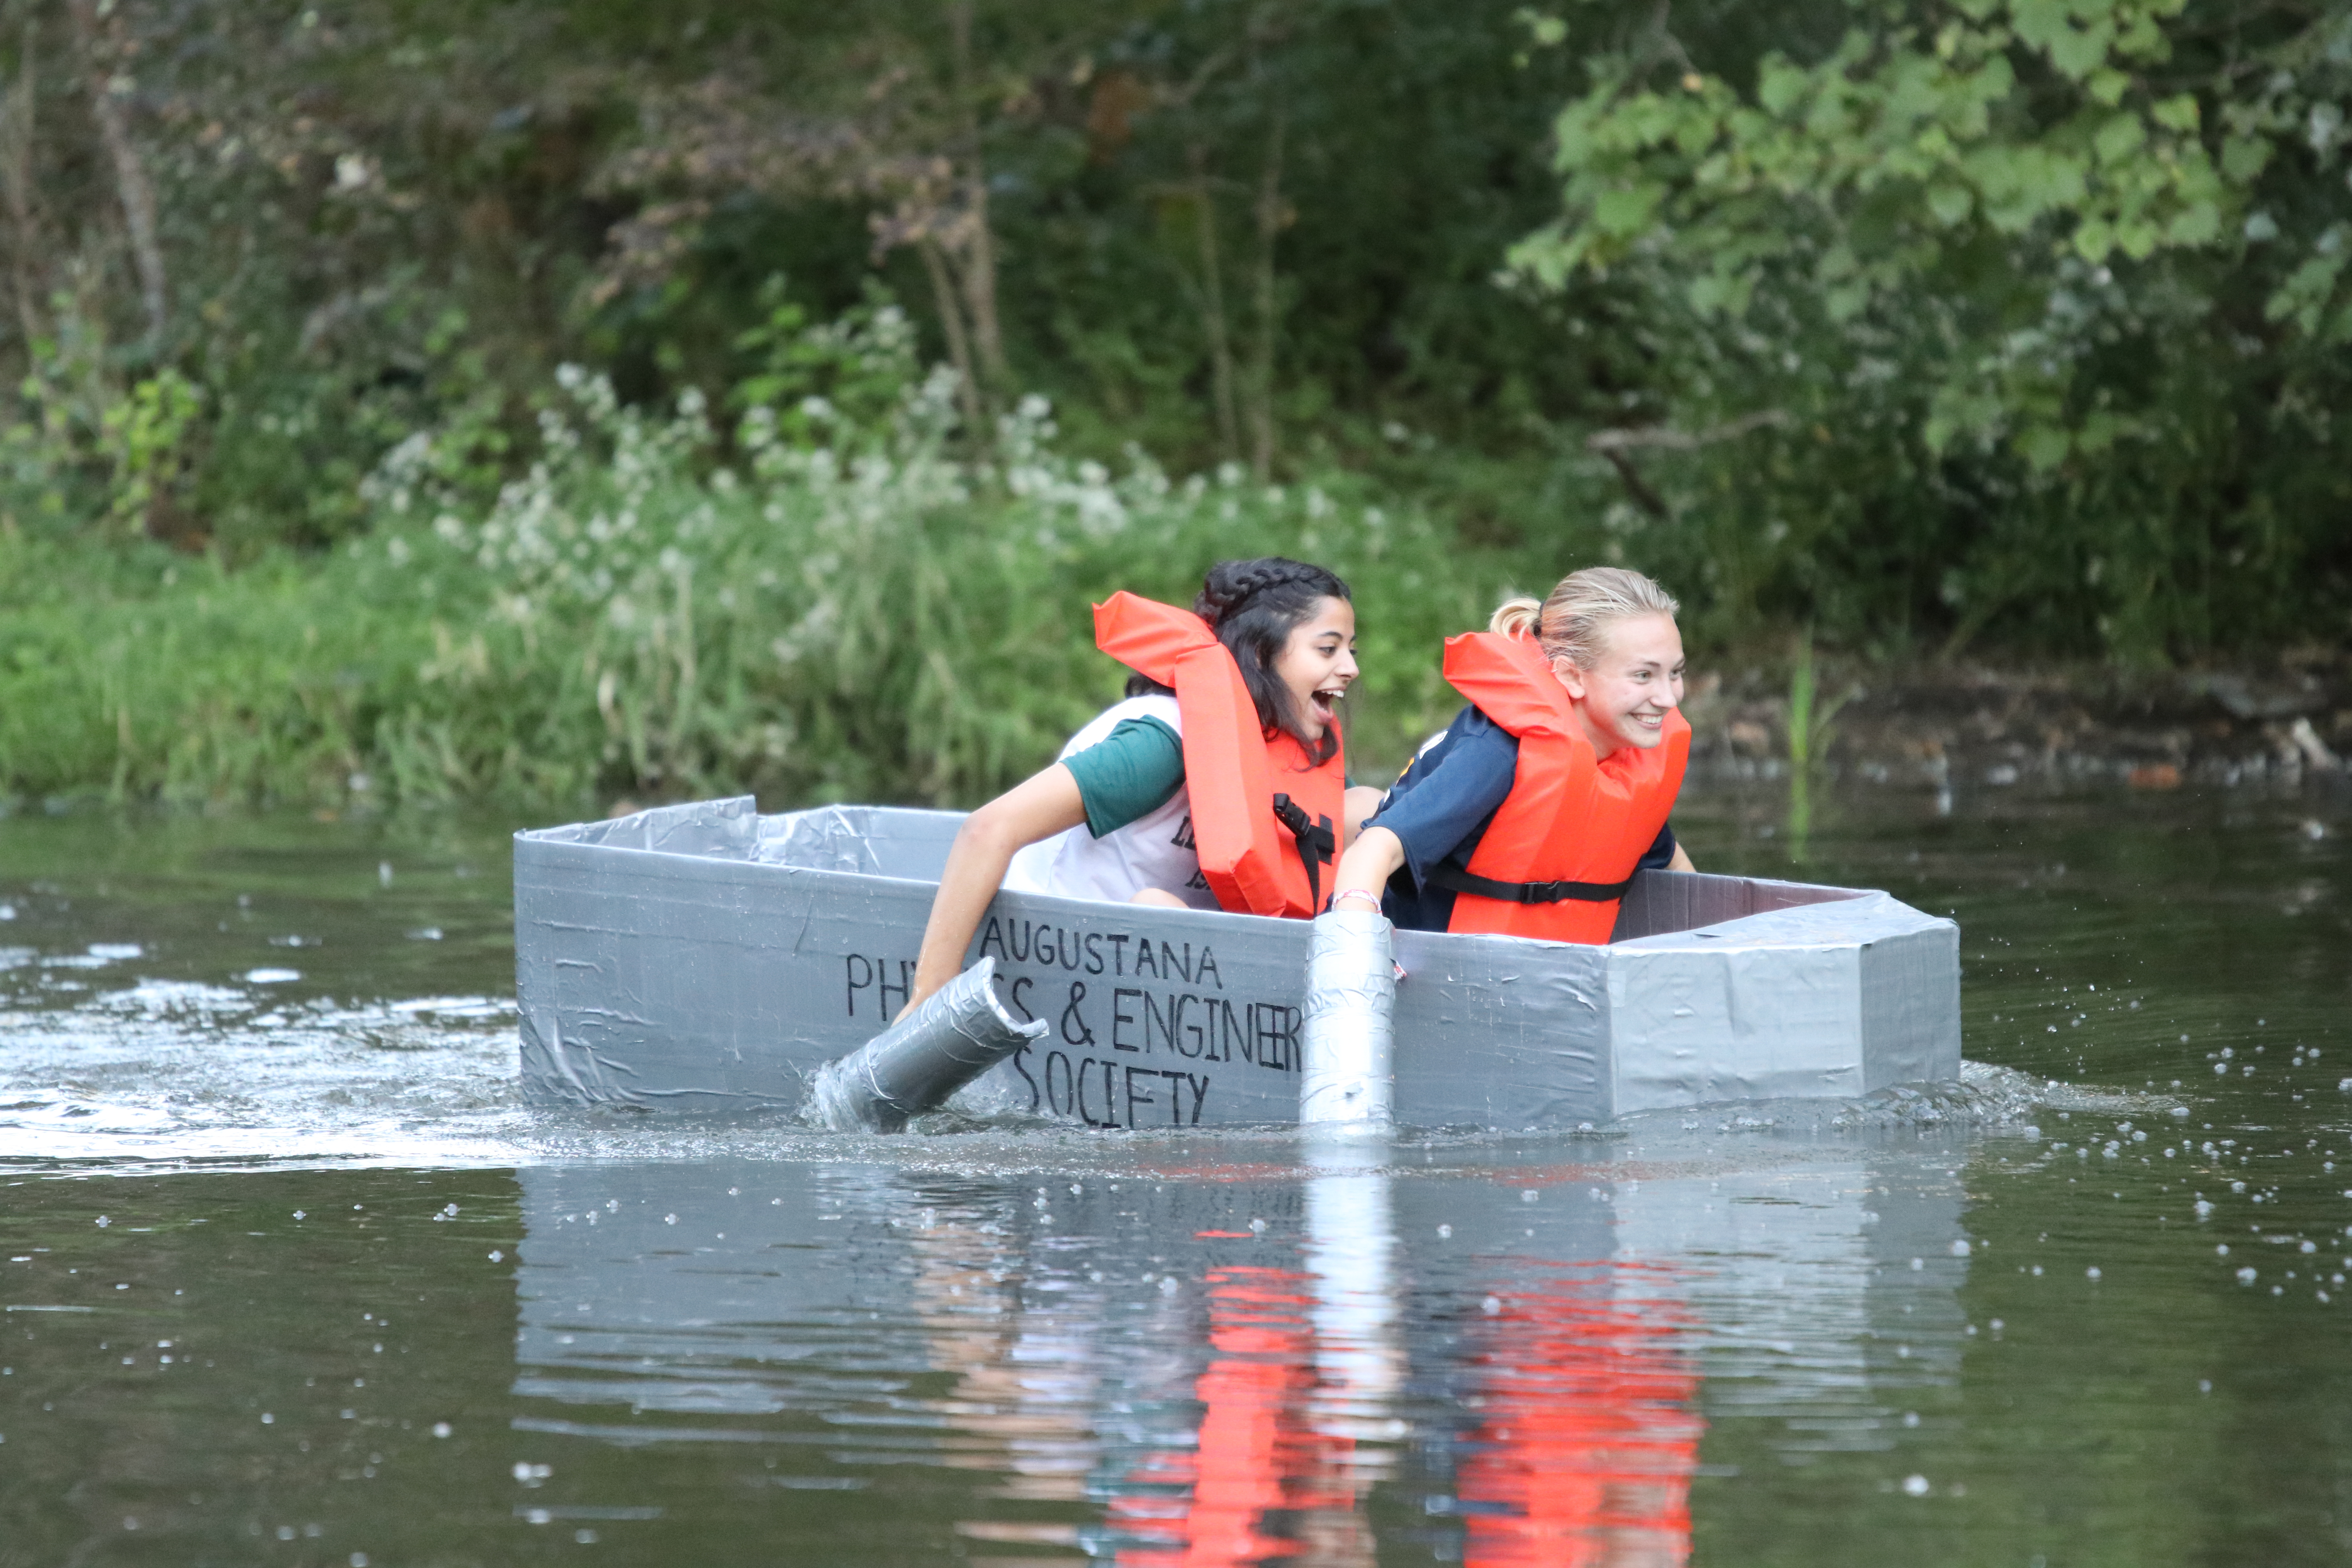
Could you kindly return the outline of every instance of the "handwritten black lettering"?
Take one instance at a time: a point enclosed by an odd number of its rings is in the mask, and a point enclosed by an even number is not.
[[[1200,1124],[1206,1094],[1210,1086],[1210,1079],[1204,1075],[1181,1074],[1192,1092],[1192,1100],[1189,1124],[1196,1126]]]
[[[1280,1071],[1285,1065],[1285,1009],[1277,1005],[1261,1003],[1258,1007],[1259,1020],[1257,1066]]]
[[[1078,1117],[1088,1126],[1103,1125],[1096,1120],[1088,1107],[1087,1094],[1093,1077],[1092,1069],[1097,1060],[1089,1056],[1081,1062],[1076,1076],[1076,1101]]]
[[[1131,988],[1115,988],[1111,1044],[1114,1049],[1133,1052],[1141,1049],[1140,1045],[1124,1038],[1123,1026],[1134,1025],[1138,1021],[1136,1016],[1125,1010],[1127,999],[1147,995],[1144,992]]]
[[[1188,994],[1179,999],[1179,1031],[1178,1050],[1189,1058],[1199,1058],[1213,1044],[1216,1000]],[[1202,1022],[1185,1017],[1196,1005],[1200,1017],[1208,1020],[1205,1029]]]
[[[914,965],[912,961],[898,960],[899,980],[895,985],[880,976],[888,960],[877,960],[875,966],[877,977],[877,997],[882,1006],[882,1017],[887,1020],[894,1016],[898,1009],[892,1007],[888,999],[894,991],[900,996],[902,1007],[911,994],[911,974]]]
[[[997,956],[1009,959],[1003,934],[1000,919],[991,915],[986,922],[978,950],[978,956],[989,955],[992,944]]]
[[[1233,1059],[1234,1047],[1235,1040],[1245,1038],[1240,1021],[1236,1016],[1234,1005],[1230,1000],[1219,999],[1216,1005],[1218,1011],[1217,1047],[1210,1060],[1229,1061]]]
[[[1125,944],[1133,939],[1129,933],[1110,933],[1108,939],[1114,945],[1114,974],[1124,976]]]
[[[1030,938],[1031,932],[1029,921],[1008,922],[1007,958],[1012,962],[1026,963],[1030,961]]]
[[[1213,950],[1204,943],[1199,959],[1194,979],[1196,984],[1214,977],[1217,988],[1223,990],[1222,975],[1217,967]]]
[[[1186,1016],[1198,998],[1189,994],[1181,994],[1171,998],[1169,1019],[1171,1047],[1181,1055],[1197,1058],[1201,1053],[1202,1043],[1197,1025],[1188,1024]]]
[[[1035,1016],[1027,1005],[1022,994],[1024,989],[1035,984],[1032,978],[1024,975],[1013,977],[1008,988],[1008,1000],[1011,1005],[1020,1011],[1023,1022],[1034,1022]]]
[[[1243,1056],[1263,1068],[1282,1071],[1296,1071],[1301,1016],[1300,1009],[1276,1004],[1261,1003],[1249,1005],[1249,1032],[1244,1040]]]
[[[1148,936],[1137,939],[1138,976],[1149,973],[1155,979],[1162,978],[1154,958],[1151,940]]]
[[[1086,995],[1087,987],[1083,982],[1073,982],[1069,986],[1067,1002],[1059,1020],[1060,1037],[1072,1046],[1090,1046],[1096,1043],[1095,1037],[1087,1025],[1079,1007]]]
[[[1085,1055],[1075,1063],[1060,1049],[1046,1053],[1042,1092],[1024,1064],[1028,1047],[1023,1047],[1013,1058],[1017,1069],[1032,1089],[1032,1111],[1042,1103],[1057,1116],[1076,1118],[1089,1127],[1135,1129],[1149,1121],[1141,1108],[1167,1105],[1169,1126],[1200,1125],[1212,1079],[1206,1075],[1151,1068]],[[1102,1105],[1098,1108],[1094,1101],[1096,1069],[1100,1068]],[[1166,1080],[1165,1097],[1150,1080],[1156,1079]]]
[[[1101,975],[1104,966],[1099,945],[1102,939],[1102,932],[1087,932],[1085,941],[1087,954],[1087,973],[1091,975]]]
[[[847,1016],[854,1018],[856,1015],[856,994],[858,991],[870,987],[874,980],[874,967],[870,960],[860,954],[852,953],[845,956],[846,1002]]]
[[[1118,1051],[1148,1054],[1164,1050],[1185,1058],[1211,1063],[1242,1060],[1270,1071],[1296,1072],[1298,1065],[1303,1016],[1299,1008],[1274,1003],[1246,1002],[1189,992],[1167,994],[1142,987],[1115,988],[1110,1047]],[[1061,1035],[1072,1046],[1096,1043],[1083,1015],[1084,984],[1078,984],[1062,1016]]]
[[[1125,1078],[1127,1127],[1133,1128],[1140,1124],[1136,1111],[1139,1105],[1152,1105],[1158,1103],[1150,1092],[1139,1089],[1139,1079],[1158,1079],[1162,1075],[1156,1069],[1139,1068],[1130,1064],[1126,1068]]]
[[[1169,978],[1171,973],[1179,975],[1188,983],[1192,980],[1191,964],[1191,943],[1185,942],[1183,955],[1179,959],[1170,943],[1162,940],[1160,944],[1162,966],[1162,979]]]

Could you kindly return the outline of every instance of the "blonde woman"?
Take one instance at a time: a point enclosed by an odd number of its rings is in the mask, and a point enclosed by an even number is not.
[[[1608,942],[1619,899],[1637,869],[1695,869],[1667,824],[1687,759],[1689,729],[1680,713],[1685,664],[1674,599],[1647,576],[1603,566],[1570,574],[1542,601],[1516,597],[1497,608],[1486,630],[1448,640],[1445,675],[1470,703],[1412,762],[1339,861],[1333,908],[1381,910],[1400,927],[1600,943]]]

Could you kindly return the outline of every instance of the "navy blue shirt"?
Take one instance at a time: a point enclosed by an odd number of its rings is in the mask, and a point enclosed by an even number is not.
[[[1442,931],[1449,925],[1456,894],[1453,889],[1428,885],[1429,869],[1441,864],[1465,871],[1515,781],[1518,741],[1472,704],[1465,707],[1444,731],[1413,758],[1366,826],[1386,827],[1401,840],[1406,862],[1391,878],[1383,895],[1383,911],[1400,929]],[[1671,861],[1677,846],[1669,823],[1639,861],[1640,869],[1664,869]]]

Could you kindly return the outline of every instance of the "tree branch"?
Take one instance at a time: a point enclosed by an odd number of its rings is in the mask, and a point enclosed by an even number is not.
[[[68,10],[83,66],[92,110],[115,174],[152,348],[161,348],[167,323],[167,280],[160,242],[156,197],[121,100],[117,97],[100,49],[97,0],[70,0]]]
[[[1589,451],[1604,456],[1642,448],[1691,450],[1737,437],[1761,427],[1786,426],[1791,422],[1786,412],[1775,409],[1754,412],[1701,432],[1692,433],[1664,426],[1605,429],[1588,437],[1584,444]]]
[[[1654,518],[1665,519],[1671,510],[1663,498],[1645,481],[1628,454],[1638,449],[1691,450],[1734,438],[1767,426],[1784,426],[1791,421],[1782,410],[1771,409],[1749,414],[1696,434],[1664,426],[1606,429],[1587,437],[1585,449],[1610,461],[1635,503]]]
[[[1277,439],[1274,408],[1278,303],[1276,247],[1289,215],[1281,193],[1287,116],[1284,105],[1276,100],[1259,191],[1254,207],[1258,244],[1255,281],[1256,335],[1253,344],[1248,392],[1253,476],[1262,484],[1271,482]]]
[[[8,247],[12,282],[28,365],[34,354],[34,342],[44,335],[41,316],[42,290],[36,275],[35,252],[40,239],[34,205],[33,151],[37,82],[35,67],[37,38],[35,17],[28,9],[24,18],[19,79],[13,96],[0,111],[0,128],[5,128],[5,151],[0,151],[0,181],[5,186],[10,226]]]
[[[927,232],[916,243],[926,268],[958,381],[958,399],[968,426],[968,440],[978,445],[989,437],[958,291],[951,279],[950,269],[939,242]]]
[[[1670,510],[1664,501],[1646,482],[1622,450],[1612,447],[1602,449],[1601,453],[1616,470],[1634,502],[1653,517],[1663,520],[1670,516]]]
[[[1223,457],[1230,462],[1239,456],[1239,433],[1235,405],[1234,369],[1223,298],[1221,258],[1215,219],[1215,204],[1206,174],[1203,151],[1196,142],[1189,151],[1194,174],[1193,198],[1197,205],[1199,263],[1201,269],[1201,308],[1211,359],[1213,401]]]
[[[997,269],[989,200],[988,177],[976,108],[971,53],[972,0],[953,0],[950,11],[956,126],[963,147],[965,203],[971,222],[960,271],[969,314],[970,332],[976,367],[991,388],[1003,390],[1010,382],[998,318]]]

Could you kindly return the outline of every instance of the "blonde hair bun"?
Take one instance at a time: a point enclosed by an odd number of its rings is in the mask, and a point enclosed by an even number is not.
[[[1520,595],[1507,599],[1490,616],[1489,632],[1505,636],[1534,635],[1549,657],[1566,657],[1580,668],[1591,668],[1603,655],[1609,627],[1617,621],[1644,615],[1677,616],[1679,604],[1652,578],[1625,568],[1602,566],[1583,569],[1562,578],[1542,603]]]
[[[1542,603],[1531,596],[1520,595],[1507,599],[1497,607],[1490,618],[1488,629],[1493,635],[1508,636],[1537,635],[1543,607]]]

